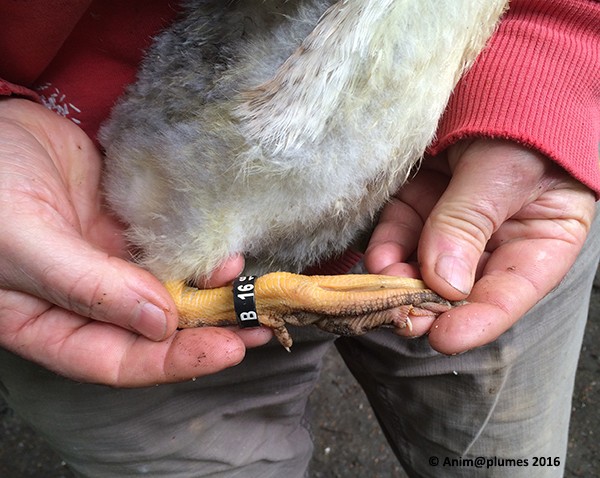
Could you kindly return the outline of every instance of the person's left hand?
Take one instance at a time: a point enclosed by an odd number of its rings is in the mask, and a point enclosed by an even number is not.
[[[37,104],[23,99],[0,99],[0,307],[0,346],[22,357],[72,379],[121,387],[133,387],[180,381],[214,373],[235,365],[243,359],[246,349],[266,343],[273,334],[265,328],[240,330],[211,327],[177,330],[178,320],[175,304],[162,284],[147,271],[130,262],[122,227],[104,207],[100,187],[102,160],[100,153],[84,132],[73,123]],[[240,273],[244,264],[243,256],[229,258],[203,285],[212,287],[230,282]]]
[[[469,303],[439,316],[435,321],[428,319],[415,320],[412,335],[429,334],[429,341],[434,349],[447,354],[459,353],[491,342],[507,330],[558,284],[572,266],[584,243],[595,213],[595,198],[590,190],[542,155],[511,142],[480,139],[460,143],[450,148],[444,157],[428,158],[414,178],[400,190],[382,212],[365,255],[365,263],[369,272],[397,275],[416,275],[416,268],[406,262],[416,257],[423,278],[428,286],[445,298],[456,301],[466,299]]]

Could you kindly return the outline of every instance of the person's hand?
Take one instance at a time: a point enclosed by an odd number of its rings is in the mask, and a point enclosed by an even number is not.
[[[495,340],[559,283],[573,264],[582,247],[594,216],[595,200],[591,191],[545,157],[509,141],[479,139],[454,145],[444,157],[428,158],[410,183],[401,189],[383,211],[365,255],[365,263],[370,273],[415,275],[415,268],[405,262],[416,256],[422,276],[427,285],[445,298],[456,301],[466,298],[469,303],[442,315],[435,321],[424,319],[415,321],[414,336],[429,333],[429,341],[434,349],[447,354],[459,353]]]
[[[63,375],[78,380],[120,386],[138,386],[183,380],[215,372],[239,363],[244,356],[246,347],[262,344],[270,339],[270,331],[261,329],[239,332],[218,328],[195,329],[176,331],[177,319],[174,303],[161,283],[149,273],[128,262],[121,226],[104,208],[99,188],[102,158],[93,144],[77,126],[40,106],[26,100],[3,99],[0,105],[0,346]],[[243,269],[243,258],[237,256],[211,277],[207,285],[215,287],[231,280]]]

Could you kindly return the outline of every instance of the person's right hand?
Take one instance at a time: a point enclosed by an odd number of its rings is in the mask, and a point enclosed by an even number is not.
[[[190,329],[176,332],[177,318],[174,303],[160,282],[149,273],[128,262],[121,225],[104,209],[100,191],[101,155],[83,131],[74,124],[37,104],[22,99],[2,99],[0,107],[0,346],[60,374],[77,380],[126,387],[178,381],[212,373],[237,364],[243,359],[246,347],[263,344],[271,338],[270,330],[258,329],[236,332],[220,328]],[[232,259],[211,277],[209,285],[216,286],[231,281],[243,269],[243,257]]]
[[[383,210],[365,255],[365,265],[370,272],[397,275],[412,275],[414,268],[405,262],[416,254],[423,279],[428,286],[445,298],[456,301],[466,299],[468,303],[440,315],[437,319],[422,317],[413,323],[413,330],[404,329],[402,334],[413,336],[427,334],[431,346],[437,351],[448,354],[461,353],[492,342],[524,316],[526,312],[556,287],[572,267],[584,244],[596,212],[595,193],[539,152],[512,141],[495,139],[476,138],[459,141],[440,156],[426,159],[413,179],[400,189]]]

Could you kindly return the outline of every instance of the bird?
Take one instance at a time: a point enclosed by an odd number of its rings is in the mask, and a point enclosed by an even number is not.
[[[156,37],[142,61],[136,78],[115,105],[98,135],[106,157],[104,188],[108,205],[127,226],[127,238],[136,252],[134,259],[164,282],[177,304],[181,327],[237,323],[241,326],[268,325],[288,351],[292,340],[285,326],[312,324],[334,333],[357,334],[384,325],[400,328],[410,325],[410,315],[437,314],[453,306],[417,280],[373,275],[305,276],[302,271],[342,252],[371,225],[388,199],[413,174],[431,141],[455,85],[482,51],[508,6],[504,0],[191,0],[183,2],[179,19]],[[198,290],[194,284],[236,253],[245,256],[244,274],[228,288]]]

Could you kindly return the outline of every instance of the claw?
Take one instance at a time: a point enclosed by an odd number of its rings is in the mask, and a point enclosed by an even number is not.
[[[272,328],[277,339],[287,350],[293,343],[285,325],[314,325],[324,330],[343,335],[359,335],[381,326],[392,326],[397,329],[405,327],[412,329],[411,317],[424,315],[435,316],[451,308],[452,304],[428,289],[421,280],[390,276],[365,274],[330,276],[307,276],[281,272],[275,272],[256,278],[253,291],[260,324]],[[183,280],[164,283],[177,305],[180,328],[233,325],[237,324],[231,287],[201,290],[188,286]]]

